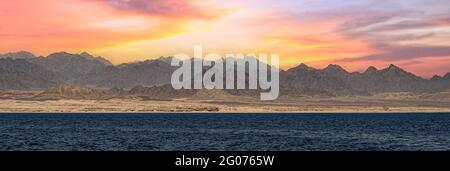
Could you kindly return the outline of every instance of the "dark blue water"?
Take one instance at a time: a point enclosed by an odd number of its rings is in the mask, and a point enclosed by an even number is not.
[[[450,114],[439,114],[434,114],[0,114],[0,150],[268,150],[272,151],[281,150],[450,150]]]

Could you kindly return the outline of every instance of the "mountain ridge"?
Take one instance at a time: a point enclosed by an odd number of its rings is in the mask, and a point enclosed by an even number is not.
[[[46,58],[53,55],[58,54],[78,55],[81,56],[97,60],[101,60],[107,63],[104,63],[110,66],[115,66],[119,67],[120,66],[141,63],[151,61],[162,61],[167,63],[170,64],[170,59],[174,58],[171,56],[161,56],[158,58],[152,59],[148,59],[141,61],[137,61],[125,63],[122,63],[115,65],[105,58],[101,57],[102,56],[95,57],[87,52],[82,52],[78,54],[76,53],[72,53],[64,52],[64,51],[52,53],[48,55],[45,57],[41,56],[37,56],[27,51],[18,51],[16,52],[12,52],[1,54],[0,55],[0,59],[8,58],[17,59],[27,59],[31,57],[34,58]],[[358,71],[350,72],[346,70],[341,66],[337,64],[329,64],[329,65],[321,70],[326,69],[332,67],[336,67],[350,73],[363,73],[375,71],[379,71],[379,69],[373,66],[369,66],[365,71],[361,72]],[[318,70],[317,68],[311,67],[303,63],[301,63],[295,67],[289,68],[285,70],[279,70],[282,71],[287,71],[287,70],[299,67],[306,67],[313,70]],[[391,64],[387,67],[383,69],[388,69],[392,67],[395,68],[403,69],[393,64]],[[446,78],[450,78],[450,72],[449,72],[444,75],[443,75],[439,77]],[[27,57],[20,57],[24,55]],[[421,76],[417,76],[422,78],[424,78]],[[440,75],[435,75],[438,76]],[[430,79],[433,77],[429,78]]]
[[[170,92],[165,85],[170,84],[171,75],[177,68],[170,65],[170,61],[171,57],[162,57],[155,59],[116,65],[101,57],[95,57],[86,52],[78,54],[74,54],[63,52],[52,53],[46,57],[37,57],[29,52],[21,51],[22,52],[10,53],[0,55],[0,88],[5,89],[14,89],[14,85],[8,84],[8,80],[18,76],[15,82],[21,85],[21,89],[44,88],[58,84],[74,84],[78,85],[111,88],[123,88],[132,89],[140,85],[151,87],[159,87],[150,91],[161,90]],[[368,67],[364,72],[349,72],[342,67],[336,64],[331,64],[322,69],[317,69],[304,64],[299,64],[298,66],[285,70],[280,70],[280,94],[294,96],[313,95],[336,96],[368,95],[386,92],[436,92],[445,91],[450,88],[450,73],[443,76],[438,76],[428,79],[423,78],[392,64],[387,67],[382,69],[378,69],[372,66]],[[256,93],[246,93],[230,90],[229,93],[237,95],[246,94],[258,94]],[[35,70],[27,70],[26,67],[35,68]],[[12,65],[18,67],[16,68],[7,66]],[[18,77],[21,73],[24,77]],[[26,82],[30,82],[28,86]]]

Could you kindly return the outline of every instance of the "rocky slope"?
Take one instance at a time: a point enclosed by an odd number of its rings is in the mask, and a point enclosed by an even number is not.
[[[149,60],[141,62],[132,63],[124,64],[117,66],[111,66],[100,68],[95,69],[86,74],[83,78],[78,81],[78,83],[86,85],[92,85],[111,88],[115,87],[128,88],[132,88],[138,85],[153,86],[159,85],[170,84],[171,75],[176,68],[171,66],[170,64],[162,60],[156,59],[158,60]]]
[[[31,63],[24,59],[15,59],[7,58],[5,59],[0,59],[0,89],[22,90],[37,89],[43,89],[48,87],[54,85],[61,83],[62,81],[58,79],[55,73],[52,72],[41,66]]]
[[[94,70],[105,68],[112,65],[110,62],[100,57],[94,57],[87,53],[75,54],[71,54],[64,52],[58,52],[60,53],[55,53],[45,57],[30,58],[26,60],[41,66],[53,72],[62,80],[67,83],[78,83],[80,79],[84,78],[85,75]]]

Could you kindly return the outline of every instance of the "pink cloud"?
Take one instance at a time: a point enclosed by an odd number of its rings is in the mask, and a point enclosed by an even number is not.
[[[218,9],[217,7],[209,6],[206,9],[199,4],[207,2],[208,1],[188,0],[97,0],[104,3],[116,9],[125,12],[135,12],[154,16],[167,17],[189,18],[206,19],[211,19],[219,17],[224,14],[225,10]]]

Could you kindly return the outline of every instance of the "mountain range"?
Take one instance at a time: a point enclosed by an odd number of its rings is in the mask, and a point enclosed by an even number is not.
[[[24,52],[9,53],[0,55],[0,89],[7,90],[24,90],[45,89],[56,85],[67,84],[106,88],[117,91],[128,89],[127,93],[138,94],[154,94],[160,96],[171,95],[176,97],[178,93],[169,86],[172,73],[177,68],[170,65],[170,57],[118,65],[116,66],[102,57],[95,57],[85,52],[80,54],[72,54],[64,52],[53,53],[46,57],[38,57],[28,52]],[[429,93],[447,91],[450,87],[450,72],[443,77],[435,76],[430,79],[421,78],[394,65],[381,69],[370,67],[364,72],[349,72],[337,65],[330,65],[323,69],[312,68],[303,63],[293,68],[280,72],[280,95],[299,96],[338,96],[369,95],[387,92],[406,92]],[[257,91],[229,90],[224,90],[227,95],[249,95],[258,94]],[[183,94],[193,95],[199,92],[185,90]]]

